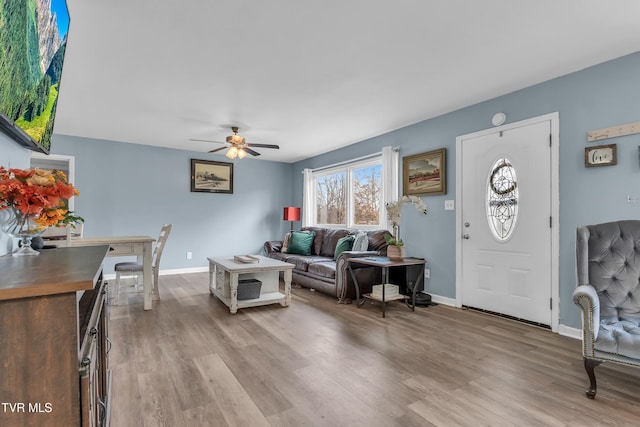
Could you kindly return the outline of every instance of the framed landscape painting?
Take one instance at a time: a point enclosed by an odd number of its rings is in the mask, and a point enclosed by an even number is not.
[[[199,192],[220,193],[233,194],[233,163],[193,159],[191,159],[191,192]]]
[[[419,154],[403,157],[403,195],[441,195],[446,194],[446,147],[439,149]]]

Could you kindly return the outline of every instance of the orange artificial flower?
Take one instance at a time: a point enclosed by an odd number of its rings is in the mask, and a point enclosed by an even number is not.
[[[37,169],[6,169],[0,165],[0,210],[9,209],[17,210],[22,215],[32,216],[39,215],[37,223],[43,227],[60,225],[84,220],[75,216],[67,210],[67,200],[80,193],[71,183],[68,183],[66,175],[60,171],[53,172],[49,170]]]

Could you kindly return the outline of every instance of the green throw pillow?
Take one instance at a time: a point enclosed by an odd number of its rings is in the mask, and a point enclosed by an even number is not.
[[[291,237],[289,241],[289,245],[287,249],[287,253],[290,254],[311,255],[311,247],[313,243],[315,235],[315,232],[302,232],[294,231],[291,233]]]
[[[352,249],[355,238],[354,236],[350,235],[348,235],[338,240],[334,254],[334,261],[338,261],[337,260],[340,254],[344,251],[348,251]]]

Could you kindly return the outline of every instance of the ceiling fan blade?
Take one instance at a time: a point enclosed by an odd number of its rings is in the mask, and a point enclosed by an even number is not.
[[[208,153],[213,153],[223,150],[227,149],[229,147],[224,146],[213,150],[208,151]]]
[[[213,143],[228,144],[225,142],[215,141],[211,140],[195,139],[189,139],[190,141],[205,142]]]
[[[268,148],[277,149],[281,148],[277,145],[271,144],[262,144],[248,143],[244,145],[246,146],[257,147]]]
[[[246,144],[243,146],[238,148],[244,149],[243,150],[250,154],[254,156],[258,156],[261,154],[247,147],[247,144]]]

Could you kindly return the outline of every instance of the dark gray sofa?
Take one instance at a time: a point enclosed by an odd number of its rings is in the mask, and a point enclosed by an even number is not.
[[[382,255],[386,255],[387,245],[383,236],[391,234],[386,230],[376,230],[366,231],[369,243],[367,251],[343,251],[335,262],[333,258],[336,246],[339,239],[349,234],[354,234],[358,231],[343,229],[333,229],[314,227],[304,227],[301,231],[306,230],[316,232],[311,250],[311,255],[304,255],[281,253],[283,241],[265,241],[264,248],[266,256],[290,263],[295,265],[292,276],[293,282],[302,286],[316,290],[335,297],[342,303],[349,302],[355,298],[355,288],[351,277],[347,269],[349,258]],[[379,268],[354,264],[352,268],[356,276],[362,293],[371,292],[371,284],[380,283],[381,273]]]

